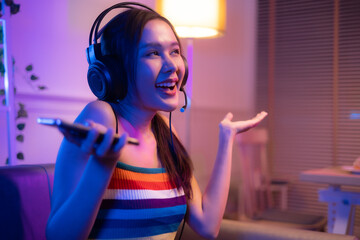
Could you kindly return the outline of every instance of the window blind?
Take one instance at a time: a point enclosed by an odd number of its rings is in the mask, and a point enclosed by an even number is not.
[[[337,165],[351,165],[356,158],[360,156],[360,0],[315,0],[258,0],[257,59],[257,104],[258,110],[267,109],[269,113],[267,124],[269,129],[271,142],[269,148],[271,172],[275,176],[281,176],[291,179],[288,204],[290,209],[310,213],[327,215],[327,204],[318,202],[317,190],[327,186],[319,184],[301,182],[297,179],[301,171],[309,169]],[[357,206],[354,233],[360,237],[360,212]]]

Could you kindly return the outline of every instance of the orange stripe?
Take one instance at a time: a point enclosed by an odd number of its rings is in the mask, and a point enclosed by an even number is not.
[[[113,177],[115,179],[121,179],[147,182],[165,182],[169,181],[169,178],[167,173],[152,173],[146,174],[148,173],[142,173],[134,172],[127,170],[116,168],[114,172]]]
[[[126,189],[131,190],[133,189],[137,190],[141,189],[154,190],[167,190],[172,189],[177,187],[173,186],[172,186],[170,182],[155,182],[127,180],[123,180],[119,181],[119,179],[112,179],[108,187],[108,189]]]

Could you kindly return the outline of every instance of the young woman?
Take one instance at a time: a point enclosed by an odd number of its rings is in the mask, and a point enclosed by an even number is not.
[[[150,9],[132,4],[119,6],[127,9],[112,19],[101,32],[101,52],[103,56],[112,58],[116,69],[126,70],[111,78],[115,83],[122,82],[123,89],[105,101],[99,100],[89,103],[78,116],[75,122],[89,126],[91,130],[85,140],[77,139],[68,132],[63,131],[65,137],[61,145],[57,158],[51,212],[47,227],[47,239],[173,239],[180,224],[186,214],[185,220],[191,228],[204,237],[213,238],[217,236],[227,200],[230,178],[233,141],[236,134],[243,132],[257,125],[267,115],[264,111],[251,120],[232,122],[232,113],[228,113],[219,125],[219,144],[214,169],[205,192],[201,192],[192,171],[192,165],[187,153],[177,137],[170,130],[169,121],[158,112],[171,112],[177,108],[179,91],[183,84],[186,68],[179,40],[170,22]],[[127,144],[128,137],[137,138],[139,145]],[[101,143],[95,143],[99,133],[106,133]],[[120,140],[114,146],[112,143],[115,136],[119,136]]]

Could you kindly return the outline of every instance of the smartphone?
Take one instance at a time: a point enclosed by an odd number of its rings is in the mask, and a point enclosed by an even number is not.
[[[58,118],[46,118],[40,117],[38,118],[37,119],[37,123],[44,125],[46,125],[64,129],[67,131],[69,131],[71,135],[84,139],[87,135],[90,128],[80,124],[72,123],[63,120]],[[134,138],[128,137],[127,139],[127,143],[135,145],[139,145],[139,141],[138,140]],[[96,142],[98,145],[102,141],[104,137],[105,136],[102,132],[97,139]],[[115,137],[114,140],[113,144],[115,144],[119,141],[119,137]]]

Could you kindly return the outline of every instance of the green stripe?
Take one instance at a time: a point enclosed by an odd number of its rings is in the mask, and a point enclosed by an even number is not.
[[[138,167],[126,164],[119,161],[117,163],[117,168],[118,168],[135,172],[142,173],[166,173],[165,168],[146,168]]]

